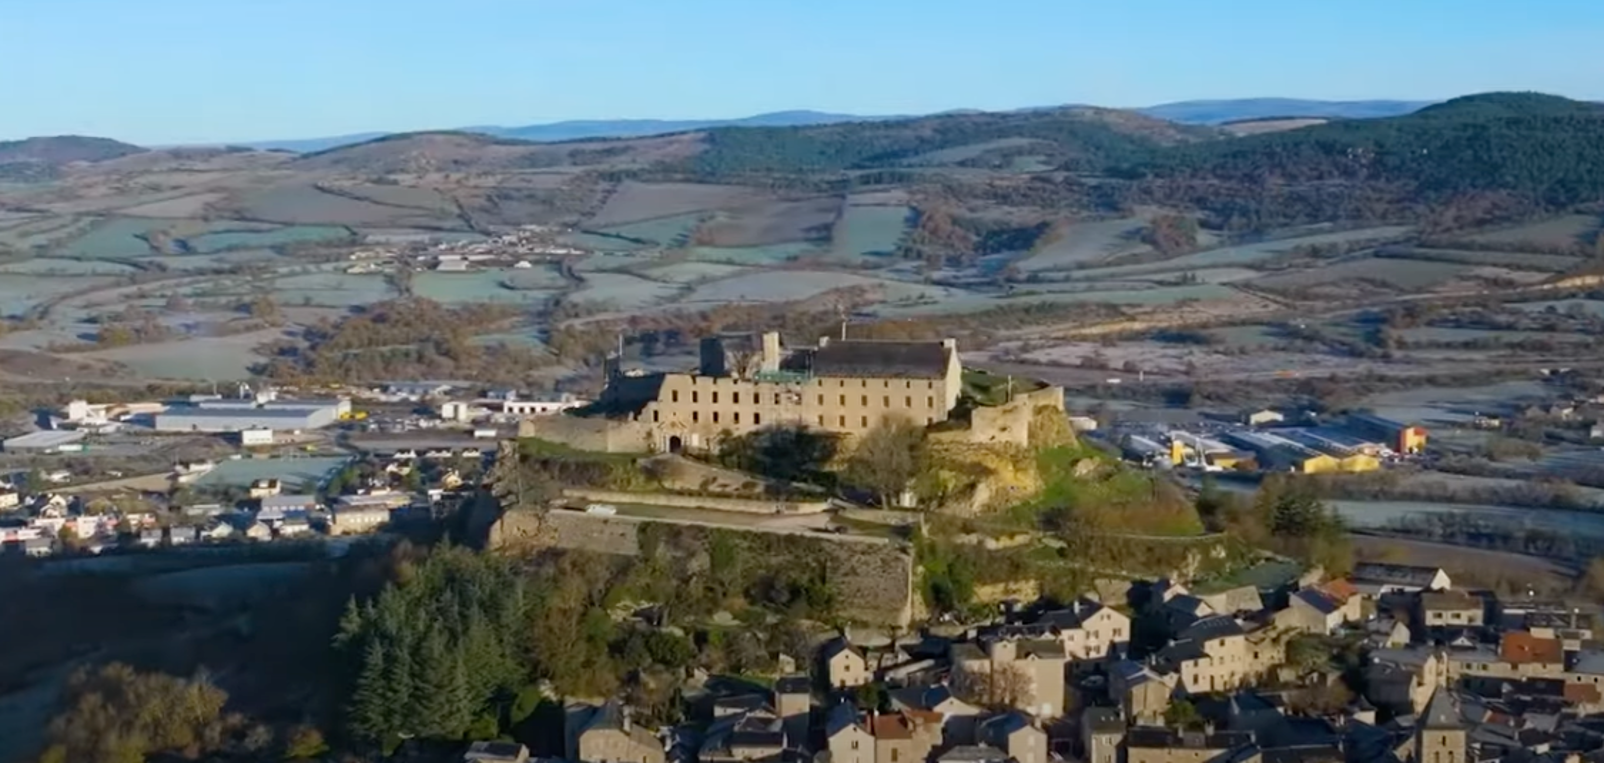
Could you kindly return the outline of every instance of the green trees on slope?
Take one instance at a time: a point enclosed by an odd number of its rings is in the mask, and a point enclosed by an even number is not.
[[[460,739],[495,702],[523,685],[527,673],[523,658],[523,635],[527,633],[528,611],[522,577],[500,559],[453,547],[438,549],[369,602],[349,605],[334,642],[356,665],[349,711],[349,730],[360,738],[382,743],[412,737]]]

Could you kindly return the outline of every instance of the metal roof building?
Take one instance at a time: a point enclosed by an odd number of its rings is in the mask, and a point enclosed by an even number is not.
[[[289,430],[307,430],[321,428],[335,423],[339,417],[339,408],[333,404],[314,408],[262,408],[246,406],[228,407],[176,407],[155,416],[155,430],[165,432],[193,432],[226,433],[252,429]]]
[[[80,430],[42,430],[4,440],[0,445],[6,452],[21,451],[53,451],[65,446],[81,442],[87,434]]]

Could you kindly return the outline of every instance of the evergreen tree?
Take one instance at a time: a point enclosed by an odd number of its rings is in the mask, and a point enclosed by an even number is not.
[[[386,669],[383,681],[384,688],[383,693],[391,702],[386,736],[409,737],[419,735],[419,702],[421,698],[417,681],[417,674],[412,654],[408,646],[403,642],[397,640],[386,643]]]
[[[391,732],[391,714],[394,706],[387,682],[388,674],[383,647],[377,642],[371,642],[366,646],[361,670],[357,678],[348,713],[348,723],[353,734],[358,737],[375,740],[381,739]]]

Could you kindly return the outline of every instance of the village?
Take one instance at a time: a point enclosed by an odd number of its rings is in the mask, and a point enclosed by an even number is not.
[[[1016,605],[986,623],[928,629],[916,634],[842,632],[811,656],[777,656],[780,675],[755,680],[700,676],[698,694],[685,697],[685,724],[652,729],[626,703],[576,704],[567,709],[565,761],[1102,762],[1356,762],[1575,761],[1604,745],[1604,654],[1594,641],[1595,617],[1554,601],[1506,600],[1456,587],[1442,569],[1363,563],[1348,577],[1323,581],[1315,570],[1282,587],[1250,585],[1201,595],[1171,581],[1101,581],[1097,590],[1068,603]],[[513,744],[485,742],[470,748],[467,761],[528,761],[528,752]]]

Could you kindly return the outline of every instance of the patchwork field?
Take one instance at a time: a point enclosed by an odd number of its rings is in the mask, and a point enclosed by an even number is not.
[[[418,296],[448,304],[463,304],[479,302],[542,304],[555,295],[561,283],[554,283],[549,288],[536,285],[550,283],[541,274],[514,270],[488,270],[463,273],[429,272],[417,274],[413,277],[412,290]],[[518,286],[527,273],[527,278],[535,280],[527,287]]]
[[[1589,236],[1600,229],[1600,219],[1590,215],[1566,215],[1532,224],[1483,232],[1466,237],[1472,241],[1489,244],[1506,244],[1514,246],[1524,244],[1565,247],[1585,244]]]
[[[714,246],[727,247],[759,246],[802,241],[822,241],[828,237],[830,228],[839,208],[839,199],[832,197],[821,197],[807,200],[759,204],[716,213],[697,231],[698,241]]]
[[[1041,271],[1061,269],[1099,262],[1115,257],[1147,251],[1148,247],[1136,238],[1148,222],[1138,216],[1112,220],[1079,222],[1068,225],[1061,237],[1043,246],[1019,263],[1020,268],[1027,271]]]
[[[1265,289],[1281,291],[1294,291],[1346,282],[1360,281],[1403,291],[1416,291],[1427,290],[1445,284],[1469,271],[1471,266],[1449,262],[1366,257],[1311,269],[1270,276],[1256,280],[1254,286]]]
[[[695,246],[688,249],[687,253],[690,260],[740,265],[775,265],[787,262],[806,255],[821,252],[820,246],[812,243],[796,242],[790,243],[751,247],[723,247]]]
[[[705,213],[691,213],[596,229],[596,233],[605,234],[610,237],[618,237],[643,241],[667,247],[678,247],[687,243],[692,233],[709,216]],[[621,245],[630,246],[632,242],[620,242]],[[592,239],[605,239],[606,237],[592,237]]]
[[[585,285],[580,289],[568,295],[568,299],[575,302],[609,306],[616,310],[627,310],[649,307],[674,297],[682,289],[678,285],[654,281],[623,273],[596,273],[586,277]]]
[[[850,204],[843,209],[832,230],[831,259],[846,262],[868,258],[880,258],[892,255],[907,232],[912,210],[905,206],[873,206],[862,204]]]
[[[738,186],[672,183],[647,183],[626,180],[616,189],[603,207],[587,222],[590,227],[601,227],[652,219],[728,208],[762,197],[751,189]]]

